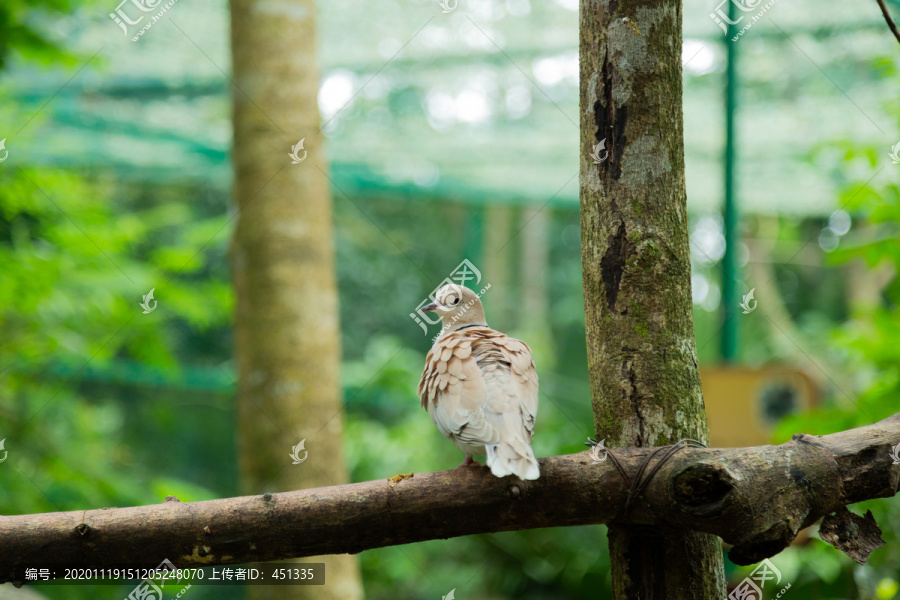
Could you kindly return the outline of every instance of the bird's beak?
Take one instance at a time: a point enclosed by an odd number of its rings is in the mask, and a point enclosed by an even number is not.
[[[438,306],[437,303],[433,302],[421,308],[423,309],[420,310],[427,312],[432,312],[436,311]]]

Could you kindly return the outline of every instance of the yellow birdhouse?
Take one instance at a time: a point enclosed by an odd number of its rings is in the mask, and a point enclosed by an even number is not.
[[[710,446],[715,447],[740,447],[770,444],[772,431],[779,420],[787,415],[805,411],[816,405],[818,391],[814,382],[806,373],[798,369],[776,366],[759,368],[721,367],[701,368],[702,387],[710,431]]]

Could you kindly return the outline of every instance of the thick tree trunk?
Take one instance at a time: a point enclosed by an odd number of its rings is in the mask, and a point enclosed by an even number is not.
[[[237,302],[235,333],[240,386],[238,394],[239,458],[243,492],[250,494],[335,485],[349,480],[341,454],[342,402],[338,373],[340,357],[337,295],[333,262],[332,213],[317,103],[318,77],[315,55],[314,1],[293,0],[268,5],[261,0],[231,0],[234,84],[234,151],[238,219],[230,254]],[[348,555],[315,559],[325,563],[329,584],[324,587],[248,587],[252,598],[309,598],[343,600],[363,597],[357,559]],[[293,165],[288,152],[303,138],[305,147],[295,154],[304,161]],[[295,455],[304,461],[296,465],[289,454],[303,439],[306,443]]]
[[[166,557],[180,568],[242,563],[346,552],[465,535],[532,528],[618,522],[623,526],[659,532],[658,543],[671,551],[694,552],[684,539],[672,534],[676,529],[713,533],[734,546],[729,555],[738,564],[753,563],[782,551],[799,530],[846,505],[867,499],[894,496],[900,485],[900,466],[890,454],[900,437],[900,413],[877,424],[825,436],[796,435],[792,441],[779,446],[719,449],[685,448],[663,461],[666,449],[636,448],[614,450],[614,455],[597,463],[589,452],[541,459],[541,479],[524,482],[511,477],[496,478],[485,468],[435,472],[325,488],[190,503],[168,502],[151,506],[0,517],[0,583],[12,580],[15,563],[37,567],[48,563],[97,568],[157,563]],[[631,485],[646,461],[645,474],[659,468],[642,493],[632,497],[631,510],[626,510]],[[723,598],[697,588],[695,599]],[[327,588],[334,585],[333,574],[326,569]],[[851,551],[860,546],[858,537],[852,535]]]
[[[580,32],[581,186],[582,254],[589,370],[597,436],[609,446],[660,446],[688,437],[707,442],[707,429],[694,341],[684,168],[681,78],[681,0],[641,0],[624,4],[614,0],[582,0]],[[649,533],[612,523],[609,534],[615,598],[668,599],[724,598],[725,586],[720,540],[704,533]]]

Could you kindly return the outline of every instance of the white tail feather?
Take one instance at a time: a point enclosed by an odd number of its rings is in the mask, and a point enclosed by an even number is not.
[[[538,463],[530,446],[522,445],[523,452],[518,452],[508,443],[503,442],[499,444],[486,446],[486,463],[491,469],[492,474],[499,478],[509,475],[514,475],[524,480],[537,480],[540,474]]]

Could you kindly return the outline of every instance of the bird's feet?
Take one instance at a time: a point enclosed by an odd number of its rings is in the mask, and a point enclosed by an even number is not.
[[[481,466],[480,463],[476,462],[473,457],[467,456],[463,463],[458,466],[457,469],[467,467],[471,467],[475,466],[476,467]]]

